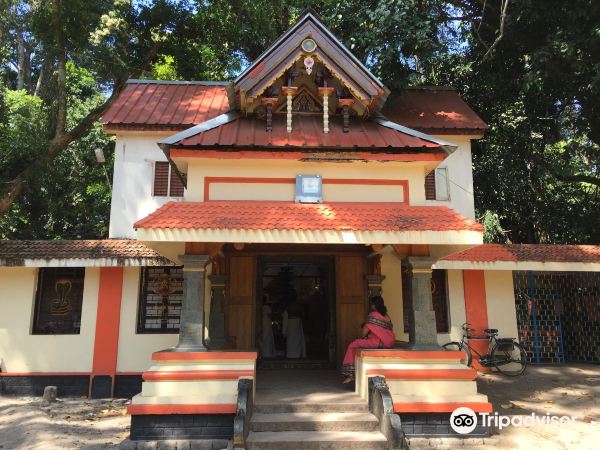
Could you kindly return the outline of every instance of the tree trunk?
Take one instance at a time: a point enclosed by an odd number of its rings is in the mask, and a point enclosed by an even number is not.
[[[54,140],[60,137],[65,131],[67,111],[66,75],[66,52],[64,43],[64,39],[60,17],[61,0],[52,0],[52,22],[54,30],[55,42],[55,47],[58,60],[57,75],[57,103],[58,105]]]

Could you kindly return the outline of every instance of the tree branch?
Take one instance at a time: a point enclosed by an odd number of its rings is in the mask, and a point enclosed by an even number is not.
[[[500,23],[499,28],[499,33],[494,42],[488,47],[486,52],[483,56],[482,60],[485,61],[491,54],[494,49],[498,44],[503,37],[504,30],[504,26],[506,15],[509,0],[502,0],[501,7]]]

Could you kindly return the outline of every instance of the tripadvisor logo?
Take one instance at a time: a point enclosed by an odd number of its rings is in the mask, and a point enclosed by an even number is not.
[[[480,413],[479,422],[483,427],[494,427],[500,430],[508,426],[523,427],[532,427],[538,425],[556,425],[572,423],[577,420],[577,416],[553,416],[548,413],[542,416],[532,413],[529,415],[501,416],[496,412],[492,413]],[[453,411],[450,417],[450,427],[457,433],[462,435],[472,433],[478,425],[478,415],[470,407],[459,407]]]
[[[456,433],[461,434],[468,434],[472,432],[477,426],[477,414],[471,409],[467,407],[459,407],[453,411],[450,417],[450,426]]]

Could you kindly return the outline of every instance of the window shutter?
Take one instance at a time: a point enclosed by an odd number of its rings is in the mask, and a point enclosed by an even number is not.
[[[450,200],[449,188],[448,179],[448,171],[446,167],[442,167],[444,168],[439,168],[435,170],[436,182],[435,181],[436,199],[439,200]]]
[[[169,172],[169,162],[159,162],[155,162],[154,179],[154,183],[153,196],[168,196]]]
[[[184,188],[183,184],[178,176],[174,170],[171,170],[170,179],[170,196],[173,197],[183,197],[184,193]]]
[[[435,174],[435,170],[433,170],[425,176],[425,194],[426,200],[436,200],[436,187]]]

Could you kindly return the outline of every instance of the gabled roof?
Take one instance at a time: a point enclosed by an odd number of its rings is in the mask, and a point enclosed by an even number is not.
[[[139,241],[112,239],[108,240],[6,240],[0,241],[0,266],[55,267],[90,267],[113,266],[156,266],[173,265],[173,262],[165,258]]]
[[[455,90],[451,88],[434,87],[428,88],[413,88],[402,91],[397,97],[388,99],[382,112],[388,119],[411,128],[430,133],[449,134],[482,134],[489,126],[469,107]]]
[[[102,119],[103,126],[108,130],[149,128],[154,129],[179,130],[192,126],[210,119],[229,110],[230,106],[226,88],[227,83],[221,82],[134,80],[128,80],[127,85]]]
[[[297,60],[302,56],[301,43],[309,37],[317,43],[317,47],[313,53],[324,63],[326,67],[340,77],[356,97],[368,102],[370,111],[376,111],[382,106],[390,92],[380,80],[376,77],[332,34],[312,11],[307,10],[292,26],[246,69],[242,72],[234,82],[236,91],[246,96],[252,97],[260,95],[268,86]]]

